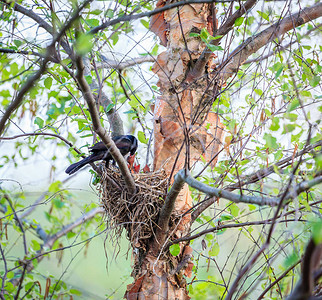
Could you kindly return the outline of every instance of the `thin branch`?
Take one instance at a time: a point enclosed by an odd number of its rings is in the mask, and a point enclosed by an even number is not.
[[[7,200],[12,211],[15,219],[22,233],[23,243],[25,256],[26,254],[27,256],[28,252],[26,238],[25,231],[23,227],[23,225],[20,219],[17,214],[15,209],[10,198],[7,194],[3,194],[5,195],[3,197]]]
[[[177,244],[181,242],[184,242],[194,240],[197,238],[201,237],[209,233],[216,232],[218,232],[225,229],[234,228],[239,228],[243,227],[250,226],[264,225],[271,224],[272,220],[270,219],[271,220],[256,221],[252,221],[240,223],[228,224],[221,224],[215,227],[209,228],[198,233],[193,235],[187,235],[181,238],[179,238],[169,242],[165,247],[165,249],[166,249],[173,244]],[[280,223],[286,223],[291,222],[298,221],[298,219],[287,219],[285,220],[280,220]]]
[[[204,235],[208,233],[215,232],[225,229],[232,228],[238,228],[247,226],[258,225],[264,225],[269,224],[271,223],[273,219],[271,217],[270,219],[262,221],[253,221],[240,223],[230,224],[219,224],[218,226],[204,230],[194,235],[190,235],[190,234],[172,241],[168,243],[165,247],[166,250],[170,245],[180,243],[180,242],[193,240]],[[279,215],[278,218],[283,217],[287,217],[285,216],[291,215],[307,208],[307,206],[301,206],[301,207],[291,210],[285,213]],[[310,203],[311,208],[315,205],[322,203],[322,200],[321,200]],[[285,220],[280,220],[280,222],[296,221],[299,219],[287,219]]]
[[[232,29],[236,19],[242,16],[256,4],[257,0],[248,0],[244,4],[240,4],[240,8],[226,20],[214,34],[216,36],[223,36],[210,42],[213,45],[219,45],[222,38],[224,36]],[[198,59],[194,67],[187,77],[191,81],[202,76],[205,71],[205,67],[212,53],[212,52],[207,46],[201,54]]]
[[[28,265],[27,266],[26,272],[30,272],[34,269],[35,265],[31,262],[35,259],[39,262],[44,258],[46,254],[51,252],[44,252],[45,249],[51,249],[56,241],[63,236],[70,232],[77,227],[83,224],[87,221],[93,218],[98,214],[100,213],[104,213],[104,209],[101,207],[96,207],[87,213],[78,218],[77,220],[67,225],[61,230],[55,234],[47,238],[46,242],[42,245],[41,250],[38,251],[36,256],[29,259],[25,260],[21,263]],[[12,285],[17,285],[19,281],[18,282],[18,278],[12,281]],[[53,251],[57,251],[60,249],[56,249]],[[22,265],[20,265],[13,269],[15,269],[20,266]]]
[[[63,229],[58,232],[47,239],[45,243],[43,244],[42,248],[52,248],[53,245],[56,241],[57,240],[73,230],[75,228],[81,225],[94,217],[98,214],[104,213],[105,210],[101,207],[98,207],[93,209],[87,213],[78,218],[77,220],[63,227]]]
[[[15,2],[13,6],[13,9],[18,12],[22,13],[22,14],[27,16],[34,20],[39,26],[43,28],[48,32],[52,34],[53,34],[53,27],[50,25],[45,21],[37,14],[31,9],[27,9],[21,5]],[[9,6],[13,3],[12,2],[11,0],[0,0],[2,2]]]
[[[0,245],[0,251],[2,259],[4,266],[4,273],[1,279],[2,279],[0,295],[0,298],[4,300],[5,299],[4,294],[5,283],[8,271],[7,265],[7,261],[3,250],[2,247],[1,242]]]
[[[128,189],[131,194],[133,194],[136,192],[136,188],[134,180],[128,168],[125,160],[118,149],[113,141],[109,136],[106,131],[101,124],[100,119],[95,100],[88,84],[84,76],[84,66],[82,58],[78,56],[76,59],[77,72],[76,77],[84,98],[87,103],[90,114],[92,119],[93,127],[94,131],[98,134],[108,149],[113,158],[117,163],[119,167]]]
[[[9,137],[0,137],[0,140],[11,140],[22,137],[35,136],[49,136],[58,138],[64,142],[71,147],[73,147],[73,144],[69,141],[63,137],[57,134],[47,133],[40,132],[38,133],[26,133],[13,136]],[[82,152],[78,151],[75,147],[75,151],[79,154]]]
[[[169,222],[171,214],[174,208],[175,201],[180,192],[184,185],[184,180],[180,172],[179,173],[175,175],[173,184],[170,190],[167,194],[166,198],[159,215],[158,224],[155,241],[160,246],[152,247],[158,249],[164,244],[169,228]]]
[[[282,209],[284,203],[289,192],[289,189],[294,179],[294,175],[298,169],[302,161],[303,154],[293,169],[288,182],[284,191],[282,195],[279,199],[277,208],[272,219],[272,222],[268,232],[267,237],[265,242],[262,246],[250,259],[245,266],[242,267],[232,284],[227,295],[226,300],[231,300],[233,295],[236,290],[239,283],[241,279],[252,267],[259,257],[269,246],[275,226],[277,220],[281,209]],[[311,136],[311,131],[312,129],[310,125],[305,147],[307,147],[309,143]],[[322,175],[321,178],[322,181]],[[295,197],[295,192],[294,195]]]
[[[50,48],[47,48],[47,52],[46,57],[42,62],[38,71],[29,77],[28,79],[23,85],[15,98],[10,104],[7,108],[2,117],[0,121],[0,135],[2,135],[5,129],[5,125],[7,121],[10,117],[13,112],[19,107],[22,102],[25,95],[34,85],[40,78],[45,71],[46,69],[47,62],[49,61],[48,56],[49,58]]]
[[[13,54],[31,55],[33,55],[38,57],[45,58],[45,55],[37,52],[25,50],[16,50],[12,49],[0,48],[0,53]],[[59,61],[57,60],[52,60],[57,63]]]
[[[231,184],[226,187],[225,186],[225,190],[232,191],[241,187],[245,185],[251,184],[257,182],[275,172],[275,167],[283,168],[291,164],[294,160],[296,158],[318,147],[322,146],[322,140],[312,145],[307,146],[306,148],[302,150],[297,152],[294,156],[292,155],[286,158],[281,160],[273,165],[267,168],[259,170],[250,175],[240,178],[238,183]],[[211,198],[202,203],[192,214],[192,222],[205,210],[214,203],[214,200]]]
[[[219,65],[216,69],[219,70],[220,79],[224,82],[233,74],[237,72],[240,66],[245,62],[248,57],[270,42],[288,31],[306,23],[322,16],[322,3],[317,3],[310,7],[305,8],[299,12],[295,13],[290,16],[280,20],[271,26],[254,36],[250,37],[233,51],[229,54],[228,58]]]
[[[125,134],[124,133],[123,124],[123,122],[115,108],[111,108],[107,113],[106,109],[107,109],[109,105],[113,104],[113,103],[107,96],[99,85],[97,80],[91,76],[91,75],[90,70],[91,70],[90,63],[89,59],[85,58],[83,59],[84,67],[84,75],[90,75],[92,80],[92,81],[89,86],[92,92],[95,91],[95,94],[92,93],[96,100],[97,105],[99,105],[103,107],[108,119],[108,121],[111,127],[112,132],[112,136],[116,136]]]
[[[263,56],[261,55],[257,57],[252,59],[249,59],[243,63],[246,64],[250,64],[250,63],[262,61],[277,53],[279,53],[286,50],[293,44],[297,42],[298,42],[298,40],[294,40],[285,45],[279,45],[276,49],[271,51],[267,54]],[[311,38],[310,34],[315,31],[322,28],[322,24],[320,24],[315,27],[309,30],[305,33],[304,32],[303,36],[309,36],[309,39],[312,39]]]
[[[93,0],[87,0],[79,7],[74,11],[71,17],[65,24],[58,34],[55,37],[51,43],[47,48],[45,57],[40,66],[39,70],[28,78],[28,79],[24,84],[18,93],[16,97],[10,104],[6,110],[0,121],[0,134],[1,136],[5,129],[5,124],[10,117],[13,112],[19,107],[22,102],[25,95],[34,85],[40,78],[45,71],[47,63],[51,60],[49,58],[56,55],[55,43],[59,41],[66,31],[73,23],[79,16],[79,14],[86,5]],[[40,24],[43,20],[34,14],[31,10],[27,10],[23,8],[24,13],[28,13],[33,16],[35,21]],[[9,4],[4,0],[0,0],[7,4]],[[49,30],[50,28],[45,29]]]
[[[229,3],[235,1],[233,0],[182,0],[184,1],[175,2],[156,9],[152,11],[145,12],[137,14],[124,15],[115,19],[105,22],[99,26],[95,27],[88,32],[91,34],[95,34],[98,32],[118,23],[123,22],[136,20],[140,18],[147,17],[149,17],[153,15],[158,14],[170,9],[189,4],[200,3]]]
[[[267,197],[255,196],[241,195],[235,194],[226,190],[212,187],[200,182],[194,178],[189,174],[184,174],[185,170],[180,170],[178,173],[187,184],[192,187],[212,197],[224,198],[233,202],[237,203],[241,202],[243,203],[256,204],[262,206],[262,205],[277,206],[279,202],[279,198],[275,197]]]
[[[131,59],[128,59],[122,62],[116,61],[118,60],[113,60],[105,58],[101,63],[96,63],[96,67],[99,69],[116,69],[120,71],[121,71],[127,68],[148,62],[155,62],[157,57],[153,56],[145,56],[143,57],[139,57]]]

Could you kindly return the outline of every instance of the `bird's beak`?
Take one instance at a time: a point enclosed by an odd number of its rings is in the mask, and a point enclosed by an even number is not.
[[[129,155],[127,159],[127,161],[129,165],[129,169],[132,169],[133,167],[134,162],[135,158],[135,154],[133,155]]]

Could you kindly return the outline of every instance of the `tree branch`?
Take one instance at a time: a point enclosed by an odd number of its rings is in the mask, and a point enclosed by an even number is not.
[[[153,56],[145,56],[143,57],[139,57],[125,60],[120,62],[116,60],[113,60],[105,58],[104,59],[101,63],[96,63],[96,67],[99,69],[115,69],[121,71],[127,68],[140,64],[148,62],[155,62],[157,57]]]
[[[65,24],[58,34],[55,36],[50,44],[47,48],[45,57],[40,66],[39,70],[35,73],[29,77],[18,93],[16,97],[10,104],[6,110],[0,121],[0,134],[1,136],[5,128],[5,124],[10,117],[11,114],[19,107],[22,102],[25,95],[34,85],[40,78],[45,71],[46,70],[46,66],[50,59],[50,57],[55,56],[56,51],[55,46],[56,42],[58,42],[61,38],[65,32],[73,23],[78,17],[80,12],[86,5],[93,0],[87,0],[79,7],[75,10],[69,20]],[[23,8],[23,13],[28,14],[33,17],[33,19],[38,23],[44,21],[36,15],[31,11]],[[45,30],[51,30],[50,32],[52,33],[52,27]],[[6,0],[0,0],[7,4]],[[21,9],[20,4],[18,9]],[[45,26],[42,22],[43,26]]]
[[[233,14],[222,24],[218,30],[214,32],[214,36],[223,36],[210,42],[213,45],[219,45],[222,38],[224,36],[231,30],[232,31],[235,20],[240,17],[253,7],[256,4],[257,0],[247,0],[244,4],[240,3],[240,8]],[[201,77],[205,71],[205,67],[212,53],[212,52],[207,46],[201,54],[198,59],[192,71],[188,74],[187,78],[191,81]]]
[[[309,146],[293,155],[281,160],[273,165],[267,168],[259,170],[250,175],[240,178],[238,182],[225,187],[225,191],[232,191],[240,188],[245,185],[251,184],[257,182],[275,172],[274,167],[276,166],[280,168],[283,168],[289,165],[293,162],[295,158],[299,157],[308,152],[318,147],[322,146],[322,141],[321,141]],[[192,222],[205,210],[215,202],[212,198],[203,202],[192,214]]]
[[[277,206],[279,202],[279,198],[273,197],[252,196],[235,194],[226,190],[212,187],[200,182],[194,178],[189,174],[184,175],[184,170],[180,170],[181,176],[183,176],[183,180],[190,186],[212,197],[224,198],[233,202],[237,203],[241,202],[243,203],[256,204],[262,206],[262,205]]]
[[[21,5],[15,2],[13,6],[13,9],[18,12],[22,13],[22,14],[27,16],[32,19],[41,27],[51,34],[53,34],[53,27],[50,25],[45,21],[37,14],[31,9],[27,9]],[[0,0],[2,2],[9,6],[13,3],[12,2],[11,0]]]
[[[182,173],[178,172],[174,177],[174,181],[172,186],[170,190],[167,194],[166,198],[159,215],[157,231],[156,232],[156,238],[155,240],[158,245],[159,246],[154,248],[158,249],[164,244],[165,240],[165,238],[169,229],[169,222],[171,214],[174,208],[175,201],[180,192],[184,185],[184,178],[182,177]]]
[[[78,218],[77,220],[69,224],[62,229],[60,231],[53,235],[48,237],[48,235],[46,240],[39,251],[37,252],[37,256],[32,258],[28,260],[22,261],[23,265],[27,266],[26,271],[26,272],[30,272],[34,269],[35,265],[32,263],[33,259],[37,259],[38,263],[39,262],[45,257],[44,249],[51,249],[56,241],[63,236],[70,232],[75,228],[81,225],[87,221],[93,218],[98,214],[100,213],[104,213],[104,209],[101,207],[96,207],[87,213]],[[12,282],[13,285],[17,285],[19,282],[19,278],[15,278]]]
[[[134,194],[136,191],[136,185],[124,158],[121,154],[119,150],[116,146],[112,139],[108,136],[107,131],[103,128],[101,124],[100,119],[95,100],[88,84],[84,76],[84,66],[82,58],[80,56],[76,56],[76,62],[77,72],[76,77],[84,98],[87,103],[90,114],[92,119],[93,127],[94,131],[98,134],[108,149],[113,158],[117,163],[119,167],[128,189],[131,194]]]
[[[273,220],[273,218],[271,218],[266,220],[260,221],[254,221],[239,223],[230,224],[226,224],[218,223],[218,226],[204,230],[196,234],[192,235],[187,235],[181,238],[179,238],[168,243],[165,247],[165,249],[166,249],[173,244],[176,244],[182,242],[193,240],[204,235],[212,232],[216,232],[224,229],[233,228],[238,228],[247,226],[271,224]],[[284,218],[289,215],[291,215],[307,208],[307,206],[302,206],[300,207],[292,210],[282,214],[277,217],[279,218],[283,217]],[[283,219],[278,222],[282,223],[285,223],[293,221],[298,221],[298,217],[297,219],[287,219],[283,220]],[[320,200],[309,204],[311,206],[322,203],[322,200]]]
[[[137,14],[124,15],[115,19],[105,22],[99,26],[95,27],[88,32],[91,34],[95,34],[100,31],[105,29],[108,27],[116,24],[122,22],[130,21],[145,17],[149,17],[153,15],[158,14],[170,9],[189,4],[200,3],[224,3],[228,2],[229,3],[235,1],[233,0],[182,0],[184,1],[180,1],[169,4],[162,7],[160,7],[152,11],[145,12]]]
[[[49,61],[48,56],[49,58],[50,48],[47,48],[47,52],[46,57],[42,62],[38,71],[29,77],[25,83],[23,85],[15,98],[9,105],[5,111],[0,121],[0,135],[2,135],[5,129],[5,125],[7,121],[10,117],[13,112],[19,107],[23,100],[23,98],[28,91],[33,87],[36,81],[38,81],[42,74],[45,72],[47,63]]]
[[[108,119],[112,132],[112,136],[124,135],[123,122],[115,108],[111,108],[107,113],[106,111],[107,107],[111,104],[113,103],[107,96],[99,85],[97,81],[91,75],[91,68],[89,59],[85,58],[83,59],[84,67],[84,75],[89,75],[92,79],[92,81],[89,86],[92,92],[96,90],[96,94],[92,93],[95,98],[97,105],[99,105],[103,107]]]
[[[322,16],[322,3],[318,3],[310,7],[305,8],[301,11],[283,19],[278,21],[274,24],[253,37],[250,37],[233,51],[229,54],[228,58],[219,65],[214,72],[218,72],[220,76],[221,81],[224,82],[233,74],[237,72],[239,68],[246,60],[249,56],[257,51],[265,45],[266,45],[274,39],[287,32],[288,31],[315,19]]]

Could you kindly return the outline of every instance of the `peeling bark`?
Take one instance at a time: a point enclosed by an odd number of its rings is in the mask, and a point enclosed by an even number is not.
[[[168,10],[154,16],[151,20],[150,26],[152,31],[158,35],[162,44],[168,48],[157,57],[153,70],[159,77],[158,85],[162,92],[162,96],[157,99],[154,108],[154,136],[155,140],[154,159],[154,171],[163,168],[170,178],[186,165],[186,158],[188,155],[189,165],[200,160],[202,155],[204,159],[210,160],[218,150],[223,135],[222,126],[217,115],[209,111],[214,99],[214,84],[208,76],[197,78],[187,83],[187,75],[193,65],[205,48],[205,44],[198,38],[189,36],[191,32],[200,32],[202,28],[206,28],[211,33],[213,29],[212,9],[210,4],[190,4]],[[169,212],[178,217],[178,223],[173,231],[169,233],[168,218],[163,219],[161,211],[156,237],[144,259],[141,259],[139,274],[135,277],[136,281],[128,287],[126,297],[129,299],[189,299],[186,289],[186,285],[183,275],[190,276],[192,268],[191,257],[192,249],[185,243],[180,244],[181,254],[175,257],[166,258],[168,253],[163,253],[163,249],[169,238],[179,238],[189,233],[191,222],[191,214],[185,214],[192,206],[192,199],[187,185],[183,183],[176,188],[174,201],[171,205],[166,203],[162,211],[169,217]],[[157,7],[165,6],[165,1],[159,0]],[[136,263],[140,260],[136,255],[135,259]],[[211,55],[209,65],[213,64]],[[170,183],[174,180],[170,179]]]

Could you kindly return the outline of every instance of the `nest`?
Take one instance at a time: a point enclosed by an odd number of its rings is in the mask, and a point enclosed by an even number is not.
[[[100,184],[100,195],[103,206],[106,212],[109,228],[113,228],[113,236],[118,240],[121,235],[124,228],[126,229],[128,237],[133,248],[138,248],[145,251],[150,238],[155,234],[159,213],[164,202],[164,197],[167,187],[167,176],[163,170],[151,173],[135,174],[133,176],[138,190],[134,197],[128,194],[125,183],[118,169],[114,168],[104,169]]]

